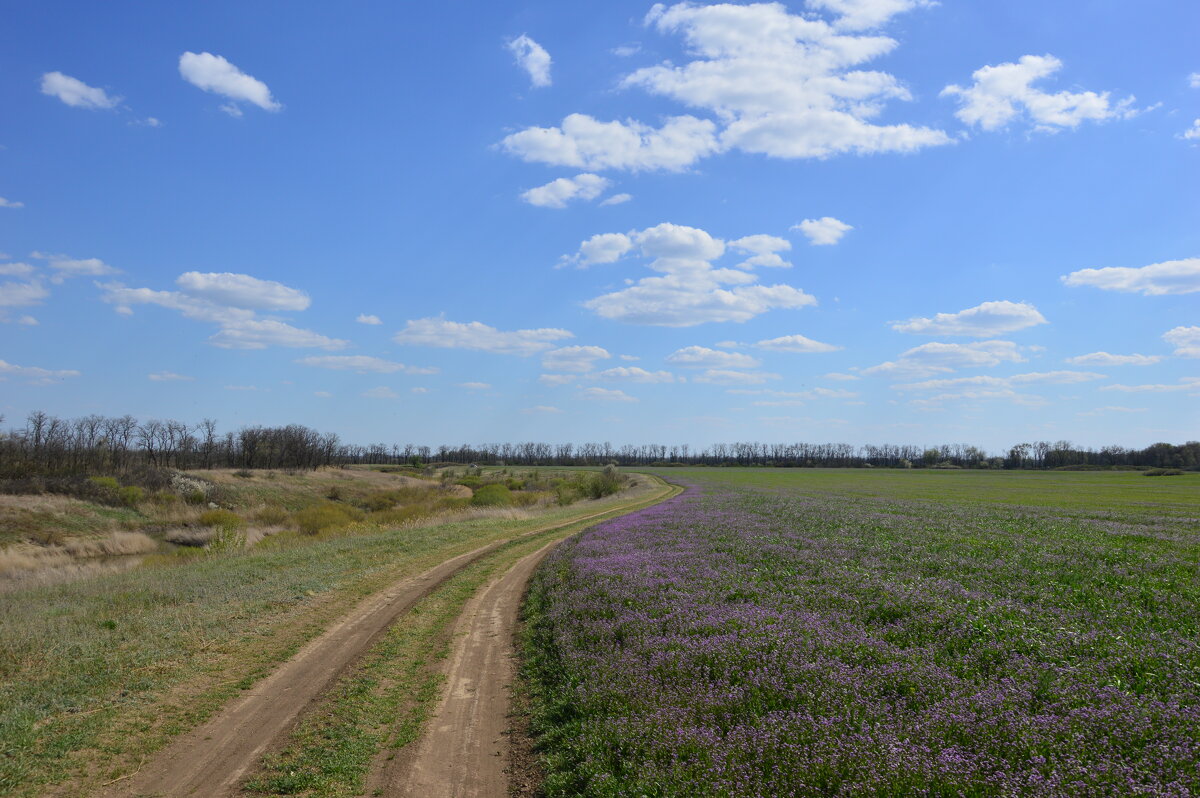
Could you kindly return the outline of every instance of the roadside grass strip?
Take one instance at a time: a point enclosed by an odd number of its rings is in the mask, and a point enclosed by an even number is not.
[[[533,578],[525,610],[522,672],[532,697],[534,729],[547,774],[547,796],[1056,796],[1197,795],[1200,781],[1200,496],[1183,491],[1149,500],[1130,487],[1097,511],[1071,496],[1062,510],[1023,497],[1071,491],[1072,476],[1048,474],[1003,498],[1006,475],[993,475],[987,498],[973,502],[967,493],[920,500],[893,485],[894,475],[851,477],[855,489],[840,491],[830,478],[802,474],[686,472],[697,488],[662,504],[596,526],[552,552]],[[937,484],[921,477],[920,492]]]
[[[241,690],[247,689],[363,599],[397,580],[423,572],[453,556],[533,530],[609,510],[619,512],[663,491],[646,485],[638,493],[579,504],[523,519],[485,518],[356,534],[265,541],[252,549],[208,557],[155,559],[132,571],[65,584],[34,588],[5,595],[0,620],[0,795],[79,795],[130,773],[177,734],[198,725]]]

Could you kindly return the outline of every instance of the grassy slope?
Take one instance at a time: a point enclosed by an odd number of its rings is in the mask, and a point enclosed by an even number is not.
[[[70,779],[73,785],[103,781],[127,771],[139,756],[159,748],[175,733],[199,723],[240,689],[245,689],[361,598],[396,580],[422,571],[454,555],[536,528],[625,505],[629,495],[553,509],[528,520],[487,518],[321,539],[269,540],[249,552],[197,559],[171,558],[128,572],[81,582],[33,589],[5,596],[0,635],[0,794],[30,795],[45,792],[45,786]],[[72,785],[59,794],[79,794]]]

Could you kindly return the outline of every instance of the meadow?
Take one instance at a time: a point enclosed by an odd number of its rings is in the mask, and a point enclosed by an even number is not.
[[[690,488],[671,501],[597,526],[559,547],[535,576],[525,610],[523,673],[549,796],[1070,795],[1195,795],[1200,786],[1200,474],[1151,479],[1138,472],[1031,472],[711,469],[673,469],[663,475]]]

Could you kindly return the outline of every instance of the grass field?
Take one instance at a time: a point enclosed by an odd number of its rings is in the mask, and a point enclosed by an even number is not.
[[[693,488],[670,502],[593,528],[554,552],[535,577],[527,607],[524,665],[551,796],[1020,795],[1195,795],[1200,784],[1200,474],[1150,479],[1138,473],[1036,473],[935,471],[677,470],[663,473]]]
[[[391,583],[490,542],[511,539],[530,530],[602,512],[656,492],[649,479],[641,478],[633,489],[598,501],[579,501],[564,507],[550,502],[527,508],[467,508],[467,513],[423,520],[403,526],[353,524],[313,535],[279,533],[253,546],[152,556],[131,570],[19,590],[0,597],[0,795],[75,795],[136,768],[140,757],[156,750],[178,732],[199,724],[223,703],[251,685],[361,599]],[[379,489],[334,477],[345,495],[371,495]],[[304,485],[295,488],[295,505],[304,503]],[[281,476],[272,482],[293,483],[305,478]],[[254,507],[270,496],[265,494],[249,499]]]

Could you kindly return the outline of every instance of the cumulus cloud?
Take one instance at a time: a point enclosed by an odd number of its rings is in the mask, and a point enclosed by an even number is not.
[[[158,382],[185,381],[195,381],[194,377],[177,374],[169,371],[162,371],[146,375],[148,380]]]
[[[542,355],[542,367],[548,371],[581,373],[591,371],[597,361],[611,358],[611,353],[599,346],[569,346],[546,352]]]
[[[1189,84],[1191,88],[1200,88],[1200,72],[1193,72],[1188,77]]]
[[[407,366],[401,363],[370,356],[358,355],[347,356],[335,355],[328,356],[313,356],[297,359],[296,363],[309,366],[337,370],[350,370],[361,374],[372,373],[391,373],[402,372],[412,374],[429,374],[438,373],[438,369],[432,368]]]
[[[578,379],[578,376],[573,374],[542,374],[539,378],[539,382],[548,385],[556,387],[573,383]]]
[[[603,122],[585,114],[573,113],[564,118],[559,127],[531,127],[508,136],[499,145],[508,153],[529,162],[594,170],[615,169],[633,171],[660,170],[681,171],[701,158],[719,152],[715,123],[690,116],[669,117],[658,129],[634,120]]]
[[[1162,336],[1165,341],[1175,347],[1174,354],[1183,357],[1200,357],[1200,326],[1179,326],[1169,331]]]
[[[756,234],[728,242],[728,247],[733,250],[749,253],[752,256],[734,267],[748,271],[758,267],[779,268],[792,268],[792,263],[783,259],[778,253],[791,250],[791,243],[785,239],[775,236],[760,234]]]
[[[98,258],[77,259],[66,255],[44,253],[36,251],[31,253],[31,257],[46,261],[48,266],[52,271],[51,281],[57,284],[62,283],[66,278],[81,276],[105,276],[119,273],[119,271]]]
[[[399,394],[395,392],[392,388],[385,386],[380,386],[363,392],[362,396],[369,398],[388,399],[396,399],[400,398]]]
[[[633,199],[632,195],[627,193],[619,193],[609,197],[599,203],[600,206],[611,206],[625,203]]]
[[[218,304],[243,308],[286,311],[301,311],[307,309],[311,303],[309,296],[304,292],[273,281],[259,279],[246,274],[226,273],[201,273],[192,271],[184,273],[176,279],[176,283],[183,292],[191,296],[206,299]]]
[[[535,415],[550,415],[561,414],[565,411],[553,406],[541,405],[522,409],[521,413]]]
[[[1196,118],[1193,122],[1191,127],[1179,135],[1179,138],[1190,141],[1200,141],[1200,118]]]
[[[826,0],[818,4],[837,15],[832,23],[791,13],[780,3],[653,6],[645,22],[662,33],[682,37],[691,60],[681,65],[667,62],[637,70],[621,79],[621,88],[638,88],[708,114],[712,119],[689,115],[670,117],[656,128],[634,120],[604,122],[584,114],[569,114],[558,127],[532,127],[506,137],[500,145],[513,155],[529,161],[594,169],[684,169],[702,158],[735,149],[782,158],[821,158],[843,153],[909,152],[951,141],[943,131],[908,125],[879,125],[872,122],[890,100],[911,100],[910,92],[892,75],[858,67],[893,50],[898,42],[885,36],[850,33],[884,24],[891,15],[919,4],[902,0]]]
[[[89,86],[76,78],[55,71],[43,74],[41,81],[41,92],[46,95],[55,97],[69,106],[94,110],[99,109],[114,109],[121,103],[122,97],[108,95],[103,89]]]
[[[834,26],[840,30],[856,31],[879,28],[886,24],[897,14],[917,8],[928,7],[937,4],[932,0],[807,0],[806,4],[811,8],[824,9],[835,14]]]
[[[356,322],[362,324],[376,326],[382,324],[382,320],[376,315],[361,314],[356,318]]]
[[[767,372],[759,372],[741,371],[730,369],[708,369],[691,379],[695,382],[722,385],[757,385],[781,378],[779,374]]]
[[[965,344],[933,342],[904,351],[895,361],[888,361],[861,371],[863,375],[886,375],[904,378],[917,378],[953,372],[960,369],[993,367],[1005,362],[1024,362],[1016,344],[1008,341],[992,340]]]
[[[767,389],[731,389],[726,392],[731,394],[757,396],[768,397],[753,402],[755,406],[774,407],[799,406],[813,400],[830,399],[853,399],[859,397],[858,393],[841,389],[831,389],[819,387],[800,391],[783,391]]]
[[[465,323],[449,321],[441,316],[407,321],[405,329],[395,334],[393,340],[400,344],[464,349],[502,354],[528,356],[552,348],[557,341],[574,337],[572,333],[564,329],[548,328],[502,331],[480,322]]]
[[[759,341],[755,346],[762,349],[773,351],[799,353],[819,353],[837,351],[843,347],[819,342],[799,334]]]
[[[458,387],[465,388],[469,390],[489,390],[492,386],[490,383],[474,381],[458,383]]]
[[[757,359],[749,355],[733,352],[727,352],[700,346],[690,346],[677,350],[665,358],[667,362],[682,366],[697,368],[740,369],[755,368],[762,364]]]
[[[598,372],[592,376],[596,379],[619,381],[626,381],[638,383],[674,383],[678,379],[668,371],[656,371],[652,372],[639,367],[615,367]]]
[[[1102,379],[1105,375],[1093,372],[1061,370],[1049,372],[1032,372],[1005,377],[981,376],[926,380],[921,382],[894,385],[894,389],[901,391],[940,391],[963,388],[968,386],[1001,389],[1024,384],[1074,384]]]
[[[1062,62],[1053,56],[1025,55],[1016,62],[981,67],[972,74],[974,83],[967,87],[949,85],[941,92],[942,96],[957,98],[960,106],[955,116],[968,125],[976,125],[985,130],[998,130],[1018,118],[1027,118],[1038,130],[1053,131],[1076,127],[1085,120],[1098,121],[1128,117],[1136,113],[1131,107],[1134,100],[1132,96],[1114,104],[1110,102],[1108,92],[1097,93],[1090,91],[1075,93],[1066,91],[1050,94],[1031,85],[1055,73],[1062,67]]]
[[[936,335],[955,335],[981,337],[1000,335],[1048,322],[1033,305],[1026,302],[992,301],[955,313],[939,313],[933,318],[913,318],[903,322],[891,322],[892,329],[905,333]]]
[[[10,263],[0,263],[0,276],[4,276],[25,278],[32,277],[36,270],[31,265],[21,262],[12,262]]]
[[[833,217],[826,216],[819,219],[806,219],[794,226],[792,230],[798,230],[806,236],[812,245],[836,245],[846,233],[855,228]]]
[[[611,181],[591,173],[581,173],[572,178],[559,178],[543,185],[527,190],[520,195],[522,200],[534,206],[559,209],[565,208],[571,200],[590,201],[599,196],[609,187]]]
[[[82,376],[78,370],[52,370],[39,367],[25,366],[19,366],[0,359],[0,381],[12,377],[26,379],[33,384],[43,385],[50,384],[68,378]]]
[[[17,209],[25,207],[23,202],[9,200],[3,197],[0,197],[0,208],[6,208]]]
[[[701,229],[668,223],[642,230],[594,236],[583,243],[577,253],[562,257],[560,264],[575,263],[581,267],[600,262],[612,262],[633,251],[650,260],[648,267],[662,275],[642,278],[623,289],[588,300],[583,305],[603,317],[638,324],[681,327],[716,321],[744,321],[776,308],[799,308],[816,304],[815,298],[796,288],[786,285],[761,286],[749,271],[755,264],[751,261],[742,262],[738,268],[717,268],[711,262],[726,253],[726,243]],[[769,246],[764,241],[772,237],[760,236],[753,246]],[[738,239],[745,250],[747,239]]]
[[[148,288],[129,288],[119,283],[101,284],[103,301],[114,306],[121,315],[132,315],[134,306],[154,305],[177,311],[187,318],[217,325],[219,329],[209,340],[215,346],[231,349],[261,349],[273,346],[335,350],[346,347],[350,342],[299,328],[279,319],[258,317],[257,309],[278,310],[308,308],[309,300],[306,294],[278,283],[239,274],[204,274],[189,271],[177,279],[178,291],[160,291]]]
[[[179,72],[186,81],[203,90],[221,95],[235,102],[246,102],[268,111],[279,111],[283,106],[274,100],[267,84],[243,72],[223,57],[206,52],[199,53],[185,52],[179,58]],[[237,105],[222,106],[230,115],[241,116],[241,111]]]
[[[514,56],[517,64],[529,75],[533,87],[546,87],[551,85],[551,68],[552,60],[548,52],[528,35],[523,34],[507,42],[507,47]]]
[[[1107,391],[1129,393],[1155,393],[1186,392],[1190,395],[1200,395],[1200,377],[1184,377],[1178,383],[1170,384],[1146,384],[1136,385],[1114,384],[1100,387],[1100,391]]]
[[[27,281],[7,281],[0,284],[0,307],[22,307],[40,304],[42,300],[49,296],[49,292],[40,281],[34,280]]]
[[[862,378],[852,374],[837,372],[832,372],[822,375],[823,378],[836,381],[856,381]]]
[[[1060,278],[1065,285],[1074,287],[1089,286],[1111,291],[1141,294],[1147,296],[1194,293],[1200,290],[1200,257],[1161,262],[1138,268],[1123,267],[1088,268],[1073,272]]]
[[[596,387],[589,387],[580,391],[577,395],[580,399],[613,402],[634,402],[639,401],[634,397],[630,396],[623,391],[616,389],[608,389]]]
[[[1076,365],[1087,365],[1105,367],[1130,365],[1139,366],[1148,366],[1162,361],[1165,357],[1158,355],[1147,355],[1139,354],[1119,355],[1101,351],[1068,358],[1064,361]]]

